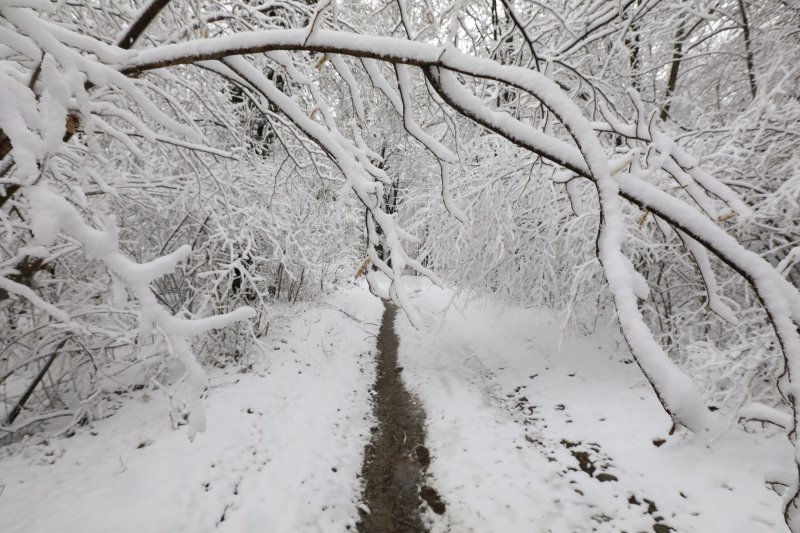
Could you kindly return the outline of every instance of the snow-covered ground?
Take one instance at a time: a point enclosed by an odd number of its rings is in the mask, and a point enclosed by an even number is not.
[[[242,374],[232,370],[210,370],[211,386],[207,401],[208,429],[189,442],[185,426],[177,431],[171,430],[166,397],[154,391],[148,400],[129,400],[117,414],[80,430],[71,438],[29,440],[22,452],[0,459],[0,533],[199,533],[207,531],[266,532],[343,531],[358,520],[357,503],[362,489],[358,478],[372,420],[369,391],[374,380],[372,351],[383,305],[362,288],[338,293],[323,305],[298,306],[276,310],[293,314],[271,322],[270,348],[258,358],[251,373]]]
[[[784,436],[747,433],[736,427],[709,444],[692,437],[668,436],[671,423],[628,353],[614,323],[604,326],[599,334],[560,340],[559,324],[553,312],[500,305],[491,301],[469,302],[421,281],[413,300],[432,326],[428,331],[416,331],[404,317],[398,318],[399,357],[405,381],[424,404],[427,414],[427,443],[432,455],[431,480],[448,506],[444,516],[429,514],[434,531],[609,532],[671,531],[705,533],[785,532],[779,497],[764,485],[764,473],[791,467],[791,450]]]
[[[448,506],[443,516],[426,513],[434,531],[556,533],[599,531],[696,532],[784,532],[779,497],[764,486],[764,473],[791,466],[791,451],[782,436],[733,429],[709,444],[692,437],[668,436],[670,424],[610,323],[598,335],[570,338],[559,344],[559,325],[552,312],[461,299],[413,279],[415,301],[429,328],[417,331],[398,313],[401,375],[426,410],[427,443],[432,455],[430,480]],[[353,530],[358,518],[361,463],[373,423],[369,391],[375,377],[372,354],[383,305],[362,287],[337,293],[325,302],[280,309],[285,318],[272,322],[268,349],[247,374],[213,369],[207,402],[208,429],[190,443],[185,428],[172,430],[167,416],[168,400],[158,391],[127,401],[116,415],[79,430],[70,438],[33,438],[0,451],[0,533],[203,532],[307,532]]]

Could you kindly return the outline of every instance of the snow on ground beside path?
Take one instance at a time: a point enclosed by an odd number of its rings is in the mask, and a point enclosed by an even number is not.
[[[764,473],[791,467],[791,450],[782,435],[730,430],[708,446],[695,437],[668,436],[669,422],[611,323],[599,334],[559,342],[559,326],[553,312],[462,300],[419,279],[408,279],[416,303],[429,328],[417,331],[398,313],[401,376],[426,409],[427,444],[432,456],[429,479],[448,506],[443,516],[426,513],[434,532],[574,533],[579,532],[784,533],[779,497],[764,486]],[[369,393],[375,377],[372,355],[383,305],[362,287],[338,293],[323,303],[274,309],[285,317],[273,321],[267,348],[247,375],[228,369],[212,369],[207,404],[208,430],[189,443],[185,426],[173,432],[167,416],[168,401],[162,392],[152,391],[148,398],[128,399],[114,416],[80,429],[72,438],[40,437],[0,450],[0,532],[5,533],[155,533],[223,531],[286,532],[344,531],[357,523],[362,456],[373,424]]]
[[[614,323],[597,335],[565,340],[559,348],[559,325],[553,312],[465,301],[420,280],[408,280],[417,286],[413,299],[430,326],[427,331],[415,331],[404,316],[398,315],[399,356],[403,379],[422,402],[427,415],[427,441],[432,457],[430,481],[448,505],[442,517],[427,513],[435,532],[501,531],[534,533],[609,532],[668,532],[725,533],[785,532],[780,498],[763,484],[765,472],[790,468],[792,454],[785,437],[776,434],[748,433],[735,427],[707,446],[695,437],[668,436],[671,423],[624,346]],[[659,448],[653,444],[657,439],[667,439]]]
[[[373,421],[368,393],[374,380],[373,348],[383,305],[363,288],[339,292],[324,303],[279,308],[276,312],[293,315],[272,323],[267,351],[258,358],[251,373],[241,374],[232,369],[210,371],[211,385],[206,402],[208,428],[189,443],[185,426],[173,432],[167,416],[168,402],[163,393],[151,392],[149,400],[128,400],[116,415],[79,430],[72,438],[32,438],[19,453],[11,454],[16,445],[0,451],[0,533],[163,533],[221,531],[286,533],[326,531],[337,532],[356,525],[361,487],[358,477]]]

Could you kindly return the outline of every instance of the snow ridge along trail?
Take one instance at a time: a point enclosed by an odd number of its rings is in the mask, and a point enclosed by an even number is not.
[[[362,478],[365,484],[364,499],[365,509],[358,528],[361,533],[414,533],[427,531],[419,513],[423,498],[433,511],[440,514],[445,511],[445,505],[434,489],[428,486],[423,486],[426,468],[430,462],[430,455],[424,444],[424,413],[418,403],[406,389],[400,376],[402,370],[397,361],[398,342],[394,326],[396,308],[392,303],[386,302],[377,343],[377,377],[374,389],[374,409],[378,424],[374,429],[373,439],[366,449]]]
[[[765,474],[792,465],[791,449],[783,435],[756,427],[750,434],[737,425],[709,443],[690,435],[668,435],[671,423],[632,360],[613,320],[600,321],[596,334],[572,333],[562,341],[558,317],[550,310],[507,305],[488,299],[465,298],[418,278],[407,278],[410,294],[428,328],[417,330],[400,313],[395,325],[401,341],[398,354],[406,387],[421,402],[426,414],[426,444],[430,451],[429,481],[445,498],[448,507],[443,515],[426,514],[432,533],[508,532],[513,533],[788,533],[780,512],[780,498],[764,484]]]

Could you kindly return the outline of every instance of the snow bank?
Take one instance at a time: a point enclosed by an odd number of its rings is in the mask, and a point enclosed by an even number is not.
[[[299,531],[340,532],[356,524],[361,487],[358,477],[372,420],[369,390],[374,379],[372,351],[383,305],[363,288],[339,293],[320,305],[274,308],[268,349],[259,355],[251,373],[241,374],[232,369],[210,371],[211,383],[207,400],[207,431],[189,443],[185,427],[173,432],[165,415],[167,399],[157,390],[139,399],[128,400],[118,414],[82,429],[69,439],[33,438],[14,454],[12,449],[0,450],[0,531],[7,533],[141,533],[186,533],[261,531],[293,533]]]
[[[492,301],[471,301],[420,282],[413,299],[428,323],[436,325],[430,332],[416,330],[401,316],[397,324],[403,378],[427,410],[427,444],[432,455],[431,481],[448,506],[444,516],[429,514],[435,532],[527,531],[561,533],[580,531],[653,531],[654,524],[664,524],[682,533],[735,532],[787,532],[781,513],[780,498],[763,483],[769,471],[790,471],[792,456],[789,444],[777,430],[751,434],[735,427],[710,444],[687,434],[669,436],[671,420],[638,370],[612,321],[598,335],[561,341],[557,318],[551,311],[502,306]]]

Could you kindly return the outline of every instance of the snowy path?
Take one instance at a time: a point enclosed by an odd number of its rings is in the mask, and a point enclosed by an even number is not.
[[[785,533],[778,497],[763,485],[764,473],[791,465],[791,452],[782,437],[733,429],[711,444],[668,436],[670,423],[609,324],[603,334],[558,341],[559,327],[551,312],[464,302],[422,281],[414,297],[430,329],[415,331],[400,312],[396,317],[399,375],[425,411],[425,442],[431,462],[421,480],[436,489],[447,507],[440,516],[423,503],[423,524],[434,532],[580,533],[584,532]],[[362,462],[378,419],[373,414],[374,352],[383,303],[361,288],[339,293],[326,302],[277,310],[287,316],[272,323],[269,348],[247,374],[214,369],[208,399],[208,430],[189,443],[185,429],[171,430],[167,416],[168,400],[156,390],[146,398],[123,398],[123,407],[113,416],[80,429],[72,438],[38,438],[0,450],[0,532],[9,533],[338,532],[357,529],[362,501]]]

